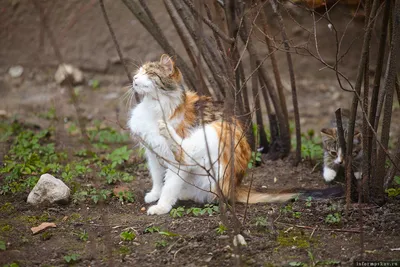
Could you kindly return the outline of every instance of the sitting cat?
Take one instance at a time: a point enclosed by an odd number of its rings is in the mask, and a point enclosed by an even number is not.
[[[285,201],[297,197],[296,193],[266,194],[251,191],[248,199],[248,188],[240,184],[245,174],[251,155],[250,147],[244,135],[242,127],[238,121],[233,118],[223,120],[221,103],[214,103],[210,97],[200,96],[193,92],[184,90],[183,79],[180,71],[169,56],[163,55],[159,62],[152,62],[144,64],[135,75],[133,81],[133,89],[143,97],[143,101],[132,110],[128,125],[132,133],[140,138],[142,144],[146,149],[146,155],[153,184],[151,191],[145,195],[145,202],[150,203],[158,200],[157,204],[148,209],[147,214],[161,214],[168,213],[177,200],[193,200],[197,202],[208,203],[214,201],[218,192],[217,183],[225,197],[232,198],[240,202],[276,202]],[[231,175],[234,175],[235,191],[231,193]],[[234,156],[231,147],[231,134],[234,140]]]
[[[340,168],[344,167],[345,161],[345,157],[340,146],[337,127],[335,118],[331,121],[332,128],[323,128],[321,132],[324,152],[323,177],[326,182],[330,182],[335,179]],[[362,155],[362,136],[359,130],[360,123],[358,119],[356,122],[356,127],[353,140],[353,157],[352,166],[354,174],[357,179],[361,179],[362,175],[361,169]],[[342,110],[342,123],[346,142],[347,140],[348,127],[349,119],[349,115],[350,115],[348,110]]]
[[[210,97],[200,96],[184,88],[182,74],[173,61],[169,56],[163,55],[159,62],[152,62],[146,63],[138,70],[133,80],[133,89],[143,97],[143,101],[132,110],[128,125],[132,133],[140,138],[141,143],[144,147],[153,184],[151,191],[145,195],[145,203],[159,201],[148,209],[147,214],[164,214],[169,212],[177,200],[191,200],[202,203],[209,203],[215,201],[216,197],[221,195],[228,200],[246,203],[269,202],[283,202],[297,197],[301,193],[285,192],[268,194],[255,191],[241,184],[251,157],[250,147],[244,135],[244,131],[239,121],[234,118],[224,118],[222,110],[223,105],[219,102],[213,102]],[[306,192],[318,198],[343,192],[311,190]],[[303,190],[301,196],[307,191]]]

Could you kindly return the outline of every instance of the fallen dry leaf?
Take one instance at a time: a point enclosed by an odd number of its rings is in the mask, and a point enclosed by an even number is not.
[[[64,216],[62,220],[63,222],[67,221],[68,217],[69,216]]]
[[[56,224],[55,223],[43,222],[43,223],[36,227],[32,227],[31,230],[33,234],[36,234],[47,229],[48,228],[56,228]]]
[[[129,188],[125,186],[116,186],[113,190],[114,195],[118,197],[120,192],[125,193],[123,192],[128,192],[129,190]]]

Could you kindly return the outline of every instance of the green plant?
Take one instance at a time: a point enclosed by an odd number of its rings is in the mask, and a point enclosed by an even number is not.
[[[89,192],[90,197],[95,204],[97,204],[99,200],[105,200],[112,194],[110,190],[104,189],[102,189],[98,191],[94,188],[92,188]]]
[[[94,79],[90,79],[92,80],[89,80],[88,84],[93,88],[91,89],[98,89],[100,85],[100,84],[99,80]]]
[[[204,208],[193,207],[186,210],[186,214],[192,214],[195,216],[203,215],[207,213],[210,217],[211,216],[216,213],[219,213],[219,206],[218,206],[211,204],[206,204],[204,207]]]
[[[341,221],[341,214],[337,212],[336,213],[330,214],[327,215],[325,219],[325,223],[332,224],[339,224]]]
[[[165,240],[159,240],[155,242],[156,249],[157,248],[162,248],[167,246],[168,244],[169,243]]]
[[[221,235],[225,234],[228,229],[226,226],[221,223],[220,223],[218,227],[216,229],[217,234],[220,234]]]
[[[0,240],[0,250],[4,250],[2,251],[6,250],[6,242],[2,240]]]
[[[74,263],[78,261],[80,256],[81,255],[77,254],[73,253],[75,254],[70,254],[63,257],[66,263],[67,262],[69,264],[70,264]]]
[[[312,202],[312,197],[310,196],[308,197],[307,197],[305,205],[307,207],[311,207],[312,205],[311,200]]]
[[[258,152],[255,152],[253,150],[252,155],[248,164],[248,169],[250,169],[257,165],[257,164],[261,163],[262,159],[261,158],[261,152],[257,151]]]
[[[150,226],[152,227],[147,227],[144,231],[144,233],[151,233],[160,232],[160,228],[156,226]]]
[[[122,191],[124,192],[119,192],[118,194],[118,198],[120,202],[124,202],[124,201],[132,203],[134,202],[134,196],[132,192],[128,191]]]
[[[88,235],[87,231],[85,230],[81,231],[79,234],[78,232],[78,236],[80,240],[85,242],[87,241],[89,236]]]
[[[124,146],[116,149],[106,157],[106,158],[112,162],[111,165],[112,168],[114,168],[118,165],[122,164],[124,161],[128,160],[132,151],[127,148],[127,146]]]
[[[132,230],[127,230],[129,231],[124,231],[120,233],[121,240],[126,241],[131,241],[135,239],[136,235]]]
[[[6,264],[2,266],[4,267],[19,267],[18,263],[14,262],[10,264]]]
[[[170,216],[174,218],[181,217],[183,216],[185,211],[184,207],[180,207],[182,206],[175,208],[171,209],[170,214]]]
[[[256,217],[256,219],[254,220],[256,220],[255,224],[256,226],[261,228],[262,227],[266,227],[268,225],[267,218],[265,217]]]

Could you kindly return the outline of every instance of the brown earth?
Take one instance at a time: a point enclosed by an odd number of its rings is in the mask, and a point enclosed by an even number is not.
[[[126,185],[135,193],[134,204],[123,204],[113,199],[103,204],[95,205],[89,202],[72,203],[66,206],[49,206],[37,208],[26,205],[27,193],[0,196],[0,222],[0,226],[11,225],[12,231],[0,231],[0,239],[7,241],[7,250],[0,252],[0,265],[16,262],[21,266],[66,266],[63,256],[74,253],[80,254],[80,259],[74,266],[228,266],[236,262],[232,233],[217,234],[216,230],[220,222],[219,216],[198,216],[186,215],[181,218],[173,218],[169,215],[147,216],[142,210],[144,192],[150,189],[150,179],[146,170],[127,165],[137,179]],[[294,213],[285,205],[252,204],[246,211],[245,205],[237,205],[237,215],[241,221],[246,216],[242,231],[247,243],[240,251],[242,266],[283,266],[291,262],[303,262],[312,266],[318,261],[326,261],[318,266],[330,266],[328,260],[338,261],[340,266],[350,266],[360,253],[359,215],[357,206],[352,207],[348,216],[343,216],[338,226],[325,223],[327,215],[343,211],[343,200],[311,201],[311,206],[300,200],[291,204]],[[1,110],[5,110],[9,116],[16,116],[20,122],[33,124],[46,129],[50,122],[38,116],[53,107],[64,116],[67,123],[75,118],[74,109],[68,101],[66,92],[53,81],[56,61],[47,38],[42,39],[39,18],[29,1],[1,1],[0,6],[0,80]],[[113,63],[116,53],[103,19],[97,1],[41,1],[49,15],[49,19],[65,60],[83,69],[86,81],[98,80],[101,88],[94,90],[86,83],[78,88],[80,105],[88,121],[99,120],[118,129],[118,120],[124,124],[131,104],[122,98],[129,84],[121,66]],[[311,57],[293,54],[298,86],[299,102],[303,131],[310,129],[317,131],[329,121],[331,114],[337,107],[349,107],[351,94],[340,89],[334,73]],[[391,199],[384,207],[370,205],[363,209],[365,260],[400,260],[399,200]],[[104,1],[124,53],[136,63],[157,58],[163,51],[119,1]],[[313,170],[314,165],[304,161],[297,167],[293,167],[288,159],[273,162],[267,161],[260,167],[254,169],[254,186],[258,188],[325,188],[319,169]],[[329,15],[340,35],[345,33],[341,51],[350,50],[340,65],[341,70],[354,83],[361,48],[363,19],[351,20],[352,8],[337,5]],[[300,26],[311,29],[313,24],[309,12],[293,8],[292,18],[285,16],[285,22],[293,43],[300,44],[309,40],[309,36]],[[319,52],[330,65],[334,62],[336,42],[326,20],[322,19],[317,22]],[[161,1],[152,0],[149,4],[162,28],[170,40],[178,40],[175,30],[168,18]],[[277,51],[291,114],[290,87],[284,53]],[[58,228],[45,230],[47,234],[31,235],[30,228],[39,225],[42,220],[55,222]],[[8,74],[9,66],[22,65],[25,70],[21,78],[11,78]],[[151,225],[179,235],[171,237],[143,231]],[[68,135],[63,143],[75,151],[80,147],[78,137]],[[135,241],[121,241],[120,234],[125,229],[132,229],[136,234]],[[379,19],[371,47],[373,69],[379,34]],[[395,108],[392,132],[399,132],[400,109]],[[83,230],[88,231],[89,241],[83,242],[75,235]],[[1,145],[0,160],[7,153],[9,141]],[[181,43],[172,41],[178,51],[183,51]],[[176,206],[199,207],[192,203],[181,203]],[[164,247],[156,247],[156,243],[165,240],[168,244]],[[265,45],[259,43],[259,53],[266,53]],[[309,48],[315,52],[312,35]],[[83,184],[92,182],[84,179],[77,180]],[[269,22],[274,26],[272,15]]]

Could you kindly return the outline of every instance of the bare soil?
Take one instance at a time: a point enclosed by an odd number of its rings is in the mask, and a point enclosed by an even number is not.
[[[152,186],[147,170],[137,167],[137,163],[131,160],[125,167],[137,177],[132,183],[125,184],[135,195],[135,203],[123,204],[114,198],[96,205],[91,202],[71,203],[65,206],[49,205],[38,208],[26,204],[27,192],[0,196],[0,240],[6,241],[7,249],[0,252],[0,265],[18,262],[19,266],[67,266],[64,256],[76,253],[81,256],[74,266],[228,266],[236,263],[238,253],[233,244],[232,228],[222,235],[216,231],[221,221],[218,215],[186,216],[174,219],[170,215],[147,216],[141,208],[149,206],[143,202],[144,193]],[[304,200],[279,205],[273,204],[237,205],[237,217],[244,222],[241,230],[248,245],[240,248],[240,263],[244,266],[286,266],[291,262],[300,262],[313,266],[319,262],[319,266],[352,266],[353,260],[359,258],[361,241],[359,207],[353,204],[348,215],[344,216],[343,199],[311,201],[311,206]],[[41,115],[54,106],[63,118],[67,127],[75,118],[75,110],[68,100],[66,91],[55,83],[53,78],[56,64],[51,47],[46,38],[42,39],[39,20],[31,5],[22,1],[1,1],[0,6],[1,41],[0,48],[0,109],[6,111],[8,119],[15,116],[20,122],[46,129],[51,123]],[[89,122],[96,119],[122,131],[130,108],[134,104],[122,98],[129,84],[120,65],[112,63],[116,54],[96,1],[43,1],[66,62],[70,62],[84,70],[86,82],[77,88],[84,118]],[[349,106],[351,94],[339,89],[335,75],[311,57],[293,54],[297,78],[302,128],[304,132],[311,129],[318,133],[320,128],[326,125],[336,108]],[[382,207],[373,205],[363,206],[365,260],[400,260],[400,212],[399,199],[391,199]],[[245,178],[248,184],[253,177],[253,187],[271,189],[304,188],[327,188],[322,179],[319,167],[306,161],[294,168],[289,159],[274,161],[265,161]],[[162,52],[160,48],[119,1],[105,1],[125,55],[137,63],[157,58]],[[352,9],[339,5],[330,15],[340,33],[346,32],[342,46],[351,48],[340,66],[350,81],[354,81],[360,53],[363,29],[363,19],[351,20]],[[292,14],[297,22],[289,17],[284,17],[290,36],[296,45],[310,39],[300,26],[313,27],[309,13],[301,10]],[[321,20],[318,24],[319,51],[331,64],[334,53],[335,40],[325,20]],[[178,37],[160,1],[149,1],[150,8],[154,10],[158,21],[166,21],[160,25],[172,41]],[[291,113],[289,82],[284,53],[277,53]],[[62,141],[65,149],[75,152],[82,147],[79,137],[67,134]],[[30,228],[43,221],[54,221],[58,227],[37,235],[31,235]],[[25,71],[20,78],[11,78],[8,73],[9,66],[22,65]],[[130,228],[137,234],[133,242],[121,241],[120,232]],[[167,236],[156,233],[145,233],[145,228],[155,226],[178,235]],[[393,133],[399,132],[400,109],[394,108]],[[336,213],[342,214],[339,224],[325,223],[327,216]],[[0,145],[0,162],[9,149],[10,140]],[[376,30],[371,50],[373,63],[379,34]],[[84,242],[76,236],[83,230],[88,232],[89,240]],[[94,89],[86,83],[90,80],[99,80],[100,88]],[[90,179],[77,178],[77,182],[83,184],[94,183]],[[183,202],[176,206],[199,207],[198,204]],[[174,43],[178,51],[183,51],[180,42]],[[155,246],[165,240],[166,246]],[[260,53],[267,50],[260,44]],[[20,2],[13,6],[11,2]]]

